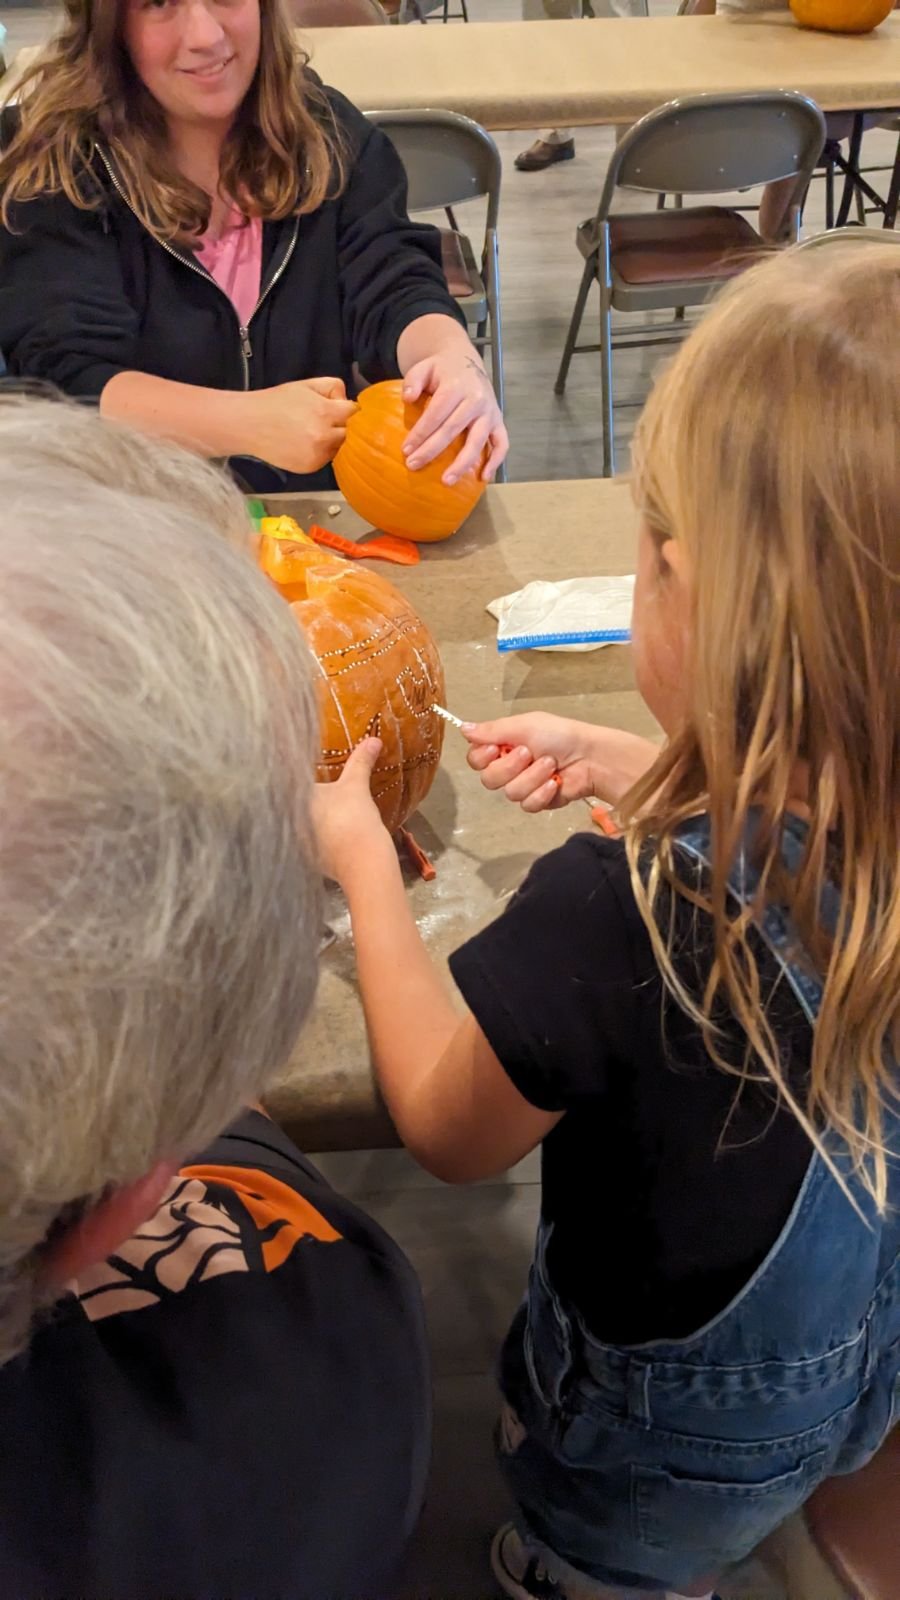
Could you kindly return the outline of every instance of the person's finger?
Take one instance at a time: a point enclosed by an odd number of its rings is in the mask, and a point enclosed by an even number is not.
[[[443,475],[442,481],[450,487],[464,476],[466,472],[474,470],[480,462],[490,430],[489,419],[483,417],[475,420],[470,426],[465,443],[451,466]]]
[[[419,399],[427,387],[432,376],[433,366],[432,361],[426,360],[415,364],[406,375],[403,385],[403,399],[407,402],[413,402]]]
[[[560,793],[560,786],[553,778],[543,783],[521,802],[523,811],[532,814],[545,810],[558,808],[565,803]]]
[[[346,390],[344,381],[337,377],[316,377],[304,381],[304,386],[312,389],[318,394],[327,399],[346,400]]]
[[[324,412],[326,421],[335,426],[344,426],[349,419],[358,409],[358,402],[336,397],[326,401]]]
[[[484,787],[493,792],[503,789],[532,764],[532,755],[528,749],[520,746],[495,760],[481,773],[481,782]]]
[[[466,756],[467,763],[472,770],[478,772],[484,771],[500,754],[499,748],[495,745],[485,744],[471,747]]]
[[[492,449],[481,475],[484,482],[488,483],[492,482],[497,472],[508,454],[509,446],[509,437],[505,425],[501,424],[490,433]]]
[[[414,471],[426,465],[451,446],[465,433],[474,420],[475,407],[471,399],[459,402],[450,415],[432,433],[425,443],[417,447],[413,453],[407,457],[407,465]]]
[[[383,747],[381,739],[372,735],[363,739],[352,751],[346,762],[338,782],[346,787],[356,784],[369,786],[372,774]]]
[[[465,722],[460,730],[471,746],[486,745],[513,747],[518,741],[517,732],[520,718],[512,717],[477,723]]]
[[[520,775],[512,779],[505,787],[506,798],[515,803],[523,803],[537,790],[554,781],[552,776],[556,771],[556,764],[552,757],[543,757],[531,762]]]
[[[412,466],[412,459],[433,434],[455,410],[459,403],[459,396],[452,387],[439,390],[430,397],[422,415],[410,430],[402,447],[408,465]]]

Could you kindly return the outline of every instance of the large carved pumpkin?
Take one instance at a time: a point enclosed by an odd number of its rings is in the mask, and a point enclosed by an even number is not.
[[[856,34],[870,32],[886,19],[894,8],[894,0],[790,0],[791,8],[796,19],[802,26],[828,31]]]
[[[401,450],[406,437],[425,409],[427,399],[405,403],[400,380],[379,383],[361,392],[358,408],[347,424],[346,437],[333,462],[339,488],[354,511],[366,521],[385,532],[421,542],[443,541],[459,529],[482,495],[485,485],[475,471],[468,472],[453,487],[441,483],[443,473],[453,464],[464,442],[461,438],[425,467],[414,472],[409,469]]]
[[[444,725],[431,708],[444,697],[444,675],[436,644],[414,609],[388,581],[359,564],[326,553],[300,539],[262,534],[259,546],[259,564],[290,604],[320,668],[321,751],[317,774],[320,781],[337,780],[352,749],[368,734],[378,734],[384,745],[373,776],[372,792],[386,826],[394,833],[427,795],[439,763]]]

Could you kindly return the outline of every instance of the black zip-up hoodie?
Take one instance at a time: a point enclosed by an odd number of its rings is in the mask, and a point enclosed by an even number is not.
[[[138,220],[117,191],[113,157],[99,150],[95,166],[105,199],[98,211],[79,210],[61,193],[17,206],[11,231],[0,228],[0,346],[10,377],[46,380],[72,396],[96,400],[111,377],[122,370],[136,370],[195,385],[223,389],[262,388],[313,376],[341,376],[352,393],[354,362],[368,381],[397,376],[396,346],[403,329],[421,315],[437,312],[464,320],[444,283],[437,230],[408,219],[406,174],[391,142],[340,94],[328,88],[327,95],[349,155],[344,192],[309,215],[264,224],[261,295],[247,328],[242,329],[231,301],[189,251],[162,246]],[[305,488],[333,483],[330,470],[302,478],[240,461],[240,471],[256,488]]]

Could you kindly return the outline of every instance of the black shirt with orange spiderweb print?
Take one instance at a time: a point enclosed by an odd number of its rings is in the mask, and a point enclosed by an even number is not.
[[[400,1252],[375,1224],[334,1192],[278,1128],[258,1112],[248,1112],[212,1149],[180,1171],[158,1211],[118,1253],[83,1276],[22,1356],[0,1371],[0,1405],[5,1445],[0,1462],[0,1593],[24,1600],[376,1600],[384,1594],[419,1511],[427,1466],[429,1434],[428,1382],[420,1299],[414,1275]]]

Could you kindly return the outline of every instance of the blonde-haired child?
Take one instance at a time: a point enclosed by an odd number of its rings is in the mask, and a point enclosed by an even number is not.
[[[516,1600],[704,1593],[829,1475],[855,1469],[874,1453],[896,1419],[900,1394],[900,604],[900,249],[866,243],[782,255],[748,273],[723,295],[656,385],[639,428],[635,490],[641,515],[633,652],[639,688],[666,733],[662,749],[615,731],[536,714],[469,728],[470,762],[485,783],[532,812],[596,793],[620,806],[624,840],[580,832],[538,864],[504,914],[455,954],[450,966],[470,1009],[461,1023],[413,926],[393,849],[367,793],[373,744],[362,747],[339,785],[317,794],[324,861],[348,893],[374,1061],[399,1132],[422,1164],[451,1182],[494,1174],[543,1143],[542,1216],[528,1292],[503,1348],[500,1456],[519,1511],[493,1543],[494,1573]]]

